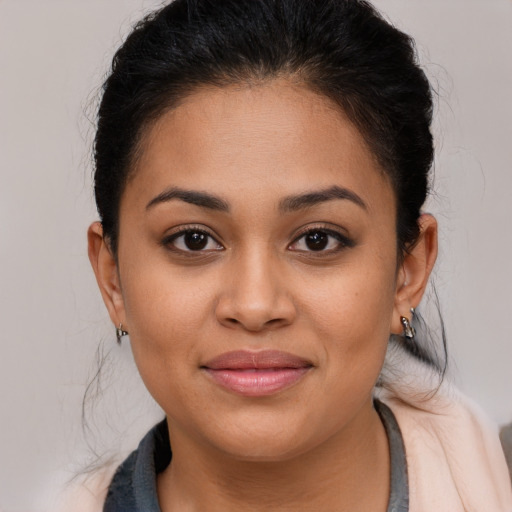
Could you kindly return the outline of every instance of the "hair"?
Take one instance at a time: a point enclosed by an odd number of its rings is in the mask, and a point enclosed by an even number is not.
[[[117,251],[120,199],[143,145],[144,135],[155,121],[200,87],[263,83],[280,78],[288,78],[334,101],[361,133],[383,171],[390,179],[395,193],[397,208],[397,239],[399,259],[415,244],[419,233],[418,219],[429,188],[429,173],[433,159],[433,140],[430,129],[433,109],[431,86],[417,60],[414,40],[387,22],[369,2],[362,0],[175,0],[138,23],[114,57],[111,72],[104,84],[94,147],[95,167],[95,195],[104,235],[115,256]],[[434,357],[418,348],[415,355],[436,366]]]

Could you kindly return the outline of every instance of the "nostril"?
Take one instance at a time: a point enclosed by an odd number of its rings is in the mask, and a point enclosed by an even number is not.
[[[257,287],[253,286],[249,291],[246,290],[243,295],[241,289],[237,288],[229,294],[227,292],[215,305],[215,315],[218,321],[226,327],[235,328],[242,328],[250,331],[257,332],[266,329],[275,329],[292,323],[296,313],[295,307],[291,299],[275,292],[263,294],[264,290],[260,290],[259,294],[255,296]]]
[[[285,319],[279,318],[271,319],[267,321],[261,322],[242,321],[232,317],[227,317],[223,319],[224,325],[235,327],[239,327],[241,326],[250,331],[260,331],[265,329],[269,329],[276,328],[287,323]]]
[[[272,326],[283,323],[284,321],[284,319],[278,318],[274,318],[276,319],[272,319],[268,321],[267,321],[265,325],[268,326]]]

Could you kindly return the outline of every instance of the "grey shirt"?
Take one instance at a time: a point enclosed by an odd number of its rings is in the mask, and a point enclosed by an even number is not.
[[[110,484],[104,507],[102,512],[161,512],[158,502],[156,483],[156,476],[168,466],[172,457],[166,419],[158,424],[143,438],[138,447],[118,468]],[[409,508],[409,498],[407,468],[404,445],[400,430],[392,411],[382,402],[375,400],[374,404],[385,428],[389,441],[391,465],[391,486],[389,502],[387,512],[407,512]]]

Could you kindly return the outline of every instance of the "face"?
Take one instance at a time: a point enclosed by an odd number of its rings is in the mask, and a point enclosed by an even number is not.
[[[264,460],[284,459],[312,449],[355,428],[361,428],[371,406],[372,389],[379,374],[396,311],[402,273],[397,271],[396,204],[391,185],[357,130],[331,101],[302,87],[278,81],[259,86],[201,89],[160,119],[145,136],[141,156],[121,198],[117,277],[109,303],[112,317],[129,331],[135,360],[147,388],[168,416],[172,441],[181,437],[241,458]]]

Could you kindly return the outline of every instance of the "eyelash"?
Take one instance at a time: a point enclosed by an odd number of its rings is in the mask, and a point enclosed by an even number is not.
[[[312,254],[319,257],[331,255],[338,253],[347,248],[354,247],[355,244],[353,240],[336,230],[329,228],[324,225],[319,225],[317,226],[309,226],[301,232],[297,236],[292,243],[288,246],[290,249],[301,253]],[[304,239],[309,235],[318,234],[316,233],[321,233],[335,239],[337,243],[337,246],[326,250],[322,249],[317,251],[310,249],[311,250],[296,249],[291,249],[296,244],[300,241]]]
[[[201,227],[190,226],[184,229],[182,229],[165,237],[162,243],[163,246],[172,251],[179,253],[197,253],[194,255],[199,255],[224,250],[222,246],[210,232]],[[197,250],[177,248],[175,244],[180,238],[184,238],[188,234],[198,234],[208,237],[207,244],[210,244],[213,240],[218,246],[218,248],[212,249],[201,249]]]
[[[320,224],[319,226],[309,226],[301,232],[298,235],[288,247],[292,251],[315,255],[320,257],[337,253],[346,248],[350,248],[355,245],[354,241],[337,231]],[[201,227],[191,226],[180,230],[164,238],[162,242],[163,246],[172,251],[180,254],[195,253],[194,256],[205,255],[205,253],[210,253],[224,250],[224,248],[210,232]],[[319,233],[323,234],[335,239],[337,243],[336,247],[325,250],[322,248],[319,250],[295,249],[292,247],[309,235],[317,234]],[[176,241],[188,235],[197,234],[207,237],[206,248],[212,241],[217,244],[217,248],[211,249],[201,248],[196,250],[176,247]],[[328,240],[327,244],[331,243]]]

